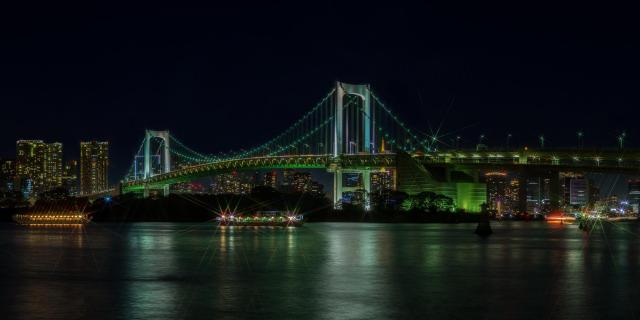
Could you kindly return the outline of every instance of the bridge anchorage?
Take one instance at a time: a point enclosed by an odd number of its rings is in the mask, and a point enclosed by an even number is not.
[[[164,195],[168,195],[170,185],[231,171],[270,169],[323,169],[333,174],[333,202],[336,208],[340,208],[346,192],[363,191],[365,208],[369,210],[372,190],[372,177],[384,172],[390,176],[392,188],[412,194],[427,191],[445,195],[453,199],[457,207],[470,211],[478,211],[486,198],[486,188],[479,178],[479,171],[501,169],[526,170],[532,169],[557,170],[573,169],[603,171],[609,170],[638,172],[640,168],[640,153],[615,151],[557,150],[465,151],[458,148],[450,150],[437,150],[434,145],[439,139],[418,134],[410,128],[378,98],[368,84],[337,83],[316,105],[280,134],[258,146],[229,153],[207,154],[195,151],[166,131],[147,130],[129,171],[122,181],[121,188],[124,193],[136,192],[148,197],[151,190],[161,190]],[[345,183],[345,177],[355,177],[360,181],[356,184]]]

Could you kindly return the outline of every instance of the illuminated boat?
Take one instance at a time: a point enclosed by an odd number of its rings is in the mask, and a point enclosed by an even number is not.
[[[551,223],[567,224],[571,224],[575,223],[577,219],[574,215],[562,213],[563,212],[553,212],[545,217],[546,222]]]
[[[232,212],[224,213],[218,216],[216,220],[223,226],[266,226],[289,227],[293,227],[300,226],[304,223],[302,215],[298,215],[292,212],[270,211],[259,211],[252,215],[248,215]]]
[[[13,218],[15,222],[22,225],[41,226],[51,225],[64,226],[78,226],[87,224],[91,220],[89,215],[83,212],[71,212],[67,211],[63,212],[57,212],[30,212],[19,214],[15,214]]]
[[[69,199],[60,201],[40,201],[32,208],[25,212],[18,213],[13,216],[13,220],[17,223],[22,225],[37,226],[81,226],[86,224],[91,221],[91,215],[83,210],[87,207],[87,203],[76,199]]]

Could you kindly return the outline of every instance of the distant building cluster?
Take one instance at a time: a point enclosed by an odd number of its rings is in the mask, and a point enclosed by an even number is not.
[[[42,140],[17,140],[16,145],[16,154],[14,159],[0,159],[0,192],[7,193],[17,193],[24,199],[32,199],[38,197],[57,196],[61,194],[74,196],[104,191],[108,188],[107,172],[108,168],[108,142],[80,142],[80,160],[72,159],[65,160],[63,156],[63,144],[58,142],[47,143]]]
[[[567,213],[586,212],[610,213],[615,212],[629,212],[638,213],[638,208],[640,204],[640,180],[629,180],[628,185],[628,194],[627,201],[620,201],[617,196],[601,197],[599,189],[592,180],[586,177],[583,173],[575,172],[545,173],[537,175],[533,174],[518,174],[499,171],[497,172],[485,172],[484,177],[487,190],[487,207],[498,216],[509,216],[526,214],[533,215],[546,215],[555,210],[560,210]]]
[[[308,193],[324,195],[324,186],[318,182],[313,180],[310,172],[295,171],[290,169],[286,169],[281,172],[275,170],[264,172],[259,172],[247,173],[235,171],[215,175],[210,186],[210,192],[216,194],[248,194],[255,188],[259,186],[269,187],[283,192],[302,193]]]

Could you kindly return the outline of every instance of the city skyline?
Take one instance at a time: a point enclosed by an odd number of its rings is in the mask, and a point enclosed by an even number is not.
[[[463,6],[415,4],[407,7],[389,5],[384,8],[343,4],[317,5],[301,14],[282,3],[260,5],[259,13],[248,13],[238,6],[154,8],[152,15],[135,16],[88,4],[80,16],[62,6],[45,12],[31,12],[18,6],[2,21],[8,31],[23,26],[23,33],[9,34],[0,51],[2,66],[0,97],[6,118],[22,119],[0,126],[0,155],[10,156],[16,139],[58,140],[69,147],[70,154],[79,154],[78,140],[109,140],[113,146],[112,179],[126,172],[130,155],[135,151],[138,136],[146,129],[171,130],[199,149],[213,152],[243,149],[263,142],[257,136],[274,136],[305,112],[335,80],[370,84],[393,105],[400,116],[422,132],[438,131],[462,136],[462,145],[474,145],[482,133],[490,146],[504,145],[510,132],[513,145],[536,145],[538,136],[543,134],[549,147],[574,146],[577,142],[576,132],[583,131],[586,146],[613,146],[622,130],[628,132],[628,146],[638,146],[640,134],[635,128],[637,97],[631,88],[638,70],[638,46],[633,40],[631,22],[585,4],[578,12],[584,13],[568,24],[563,17],[576,8],[558,4],[551,13],[541,8],[514,12],[496,5],[475,5]],[[341,25],[342,30],[363,30],[358,38],[335,37],[329,29],[310,21]],[[607,114],[608,122],[593,116],[586,110]],[[595,13],[608,19],[593,21],[587,17]],[[64,18],[65,24],[52,23],[53,16]],[[118,130],[98,123],[119,123]],[[471,12],[487,18],[482,19],[464,14]],[[545,16],[543,27],[535,23]],[[353,17],[348,12],[365,13]],[[545,49],[562,47],[562,51]],[[289,22],[299,27],[288,28]]]
[[[34,4],[18,1],[3,4],[0,11],[0,157],[0,291],[4,319],[229,319],[631,319],[640,316],[640,245],[640,79],[639,20],[634,6],[615,3],[439,1],[212,1],[200,4],[183,3],[47,2]]]

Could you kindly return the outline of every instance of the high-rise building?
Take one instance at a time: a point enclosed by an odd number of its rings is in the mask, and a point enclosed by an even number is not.
[[[307,192],[310,193],[317,195],[324,196],[324,185],[323,185],[316,181],[311,181],[309,188]]]
[[[511,178],[508,182],[508,184],[505,189],[505,198],[503,212],[508,213],[518,213],[520,210],[520,180],[517,178]]]
[[[62,143],[53,143],[47,144],[40,140],[18,140],[16,143],[16,177],[21,189],[27,196],[35,195],[62,186]]]
[[[108,171],[109,159],[108,152],[109,146],[108,142],[91,141],[80,143],[80,193],[84,195],[96,193],[104,191],[108,189]]]
[[[371,172],[370,176],[371,182],[371,194],[381,194],[386,191],[395,189],[394,186],[394,178],[393,171],[389,169],[384,169],[386,170]]]
[[[235,171],[230,173],[225,173],[219,174],[214,177],[214,181],[212,185],[212,193],[217,194],[240,194],[242,190],[242,186],[240,174]]]
[[[291,169],[284,169],[283,172],[283,178],[281,184],[282,189],[286,191],[291,191],[295,171]]]
[[[571,184],[572,180],[577,179],[584,179],[584,175],[580,173],[572,172],[560,172],[559,176],[560,182],[561,206],[567,207],[568,206],[573,206],[571,199]],[[581,183],[577,182],[576,186]]]
[[[16,176],[15,165],[15,160],[9,159],[0,159],[0,192],[10,192],[15,190],[14,185]]]
[[[502,214],[504,210],[506,199],[507,181],[508,177],[506,172],[489,172],[485,174],[485,178],[487,194],[487,200],[486,202],[489,210],[496,210],[497,214]]]
[[[633,179],[628,181],[628,192],[627,199],[634,213],[638,213],[639,212],[640,202],[640,179]]]
[[[45,181],[46,189],[49,190],[56,188],[59,188],[63,186],[62,180],[63,174],[63,149],[61,143],[52,143],[47,145],[46,163],[45,172]]]
[[[293,174],[291,186],[292,187],[292,191],[297,192],[306,192],[310,190],[312,180],[311,179],[311,174],[308,172],[296,172]]]
[[[274,189],[277,188],[277,173],[274,169],[273,171],[271,171],[264,173],[263,180],[263,184],[264,186],[268,186],[274,188]]]
[[[63,187],[70,195],[75,196],[79,194],[78,181],[78,160],[69,160],[65,162],[63,171],[62,182]]]
[[[583,206],[587,205],[588,201],[588,181],[583,177],[579,178],[572,178],[569,185],[570,192],[569,199],[569,204],[573,206]]]
[[[533,177],[526,180],[526,210],[528,214],[540,214],[542,205],[542,197],[541,178],[537,177]]]

